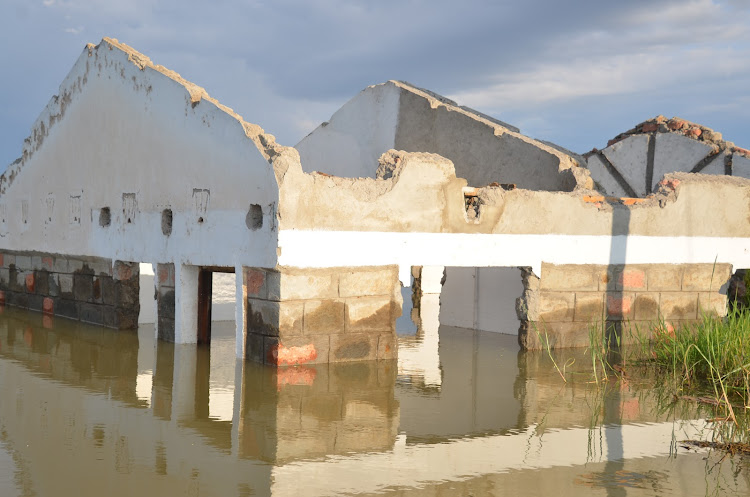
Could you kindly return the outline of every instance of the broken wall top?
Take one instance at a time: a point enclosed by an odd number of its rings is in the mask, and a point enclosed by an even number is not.
[[[534,190],[565,191],[592,187],[586,169],[578,167],[578,160],[560,148],[524,136],[514,127],[456,103],[444,97],[401,81],[389,81],[382,84],[368,87],[348,102],[324,123],[297,144],[305,172],[318,171],[343,177],[374,177],[380,155],[390,149],[438,154],[452,161],[458,177],[465,178],[472,186],[481,186],[495,182],[516,184],[520,187]]]

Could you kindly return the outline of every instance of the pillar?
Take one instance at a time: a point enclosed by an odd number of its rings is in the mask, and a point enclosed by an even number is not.
[[[396,359],[397,349],[395,323],[402,310],[398,266],[376,267],[297,268],[279,267],[274,269],[244,268],[242,273],[245,310],[245,354],[248,359],[275,366],[388,359]]]

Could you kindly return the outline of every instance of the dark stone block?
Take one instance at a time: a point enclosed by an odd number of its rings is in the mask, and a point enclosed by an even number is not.
[[[73,275],[74,279],[73,292],[75,300],[82,302],[89,302],[93,300],[93,274],[85,274],[77,273]]]
[[[118,328],[117,323],[117,314],[116,309],[112,306],[105,306],[101,306],[102,316],[102,322],[103,326],[110,328]]]
[[[86,303],[80,303],[80,320],[84,322],[100,325],[104,324],[103,323],[103,319],[102,306],[96,304]]]
[[[49,275],[48,271],[44,270],[38,270],[34,272],[35,286],[35,293],[45,296],[49,294]]]
[[[28,294],[28,308],[32,310],[41,312],[43,308],[43,303],[45,296],[36,294]]]
[[[78,303],[72,300],[60,298],[56,298],[54,303],[55,315],[56,315],[73,319],[79,319],[79,312]]]
[[[113,305],[116,303],[117,299],[116,283],[112,277],[106,276],[102,276],[98,278],[100,286],[101,292],[101,298],[103,303],[109,305]]]
[[[127,281],[123,280],[116,281],[116,301],[117,305],[126,307],[139,303],[139,286],[137,283],[137,279]]]
[[[6,293],[6,303],[9,305],[25,308],[28,308],[28,295],[22,292],[12,291]]]
[[[52,273],[48,273],[48,295],[52,297],[58,297],[60,294],[60,289],[57,281],[56,274]]]
[[[25,292],[25,284],[18,282],[18,271],[13,264],[9,269],[9,282],[8,286],[11,291],[16,292]]]
[[[157,307],[157,313],[160,318],[170,319],[174,320],[175,316],[175,289],[167,288],[162,287],[158,296]]]
[[[163,316],[158,319],[158,339],[169,342],[175,342],[175,323],[173,319],[164,318]]]
[[[138,324],[138,320],[139,308],[138,307],[134,308],[126,309],[119,308],[115,308],[116,320],[116,327],[119,329],[132,329],[137,328]]]

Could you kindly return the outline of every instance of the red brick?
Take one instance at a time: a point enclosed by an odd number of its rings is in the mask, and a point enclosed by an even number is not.
[[[42,257],[42,260],[41,258],[43,268],[49,271],[53,271],[53,258],[51,257]]]
[[[26,288],[29,293],[33,293],[35,289],[35,285],[34,274],[32,273],[25,276],[25,282]]]
[[[685,134],[689,136],[696,137],[696,138],[700,136],[702,134],[702,130],[700,128],[696,127],[692,127],[688,130],[687,130]]]
[[[646,289],[646,282],[645,273],[643,270],[635,269],[625,269],[620,275],[620,284],[622,289]]]
[[[654,122],[655,123],[644,123],[642,129],[643,132],[655,132],[658,128],[658,124]]]
[[[687,124],[685,121],[678,119],[673,119],[669,121],[668,125],[669,129],[674,130],[679,130],[683,128]]]
[[[620,318],[629,317],[633,309],[633,296],[616,296],[608,295],[606,300],[607,312],[608,317]]]
[[[317,358],[317,351],[313,342],[303,346],[296,346],[286,347],[281,343],[277,343],[270,347],[267,352],[266,363],[279,366],[284,365],[298,365],[313,361]]]
[[[46,314],[53,314],[54,312],[54,299],[48,297],[43,299],[43,312]]]
[[[258,296],[265,281],[265,272],[259,270],[251,269],[246,270],[246,280],[247,290],[248,296]]]

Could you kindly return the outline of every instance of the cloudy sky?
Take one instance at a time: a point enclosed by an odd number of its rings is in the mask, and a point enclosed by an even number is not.
[[[0,0],[0,169],[17,158],[31,126],[88,42],[97,43],[104,35],[119,39],[197,84],[250,121],[261,125],[284,145],[293,145],[365,86],[399,78],[434,91],[520,127],[524,134],[551,141],[580,153],[605,145],[609,138],[656,114],[683,117],[723,132],[724,138],[750,148],[750,0],[568,0],[453,0],[301,0],[214,0],[210,3],[187,0]]]

